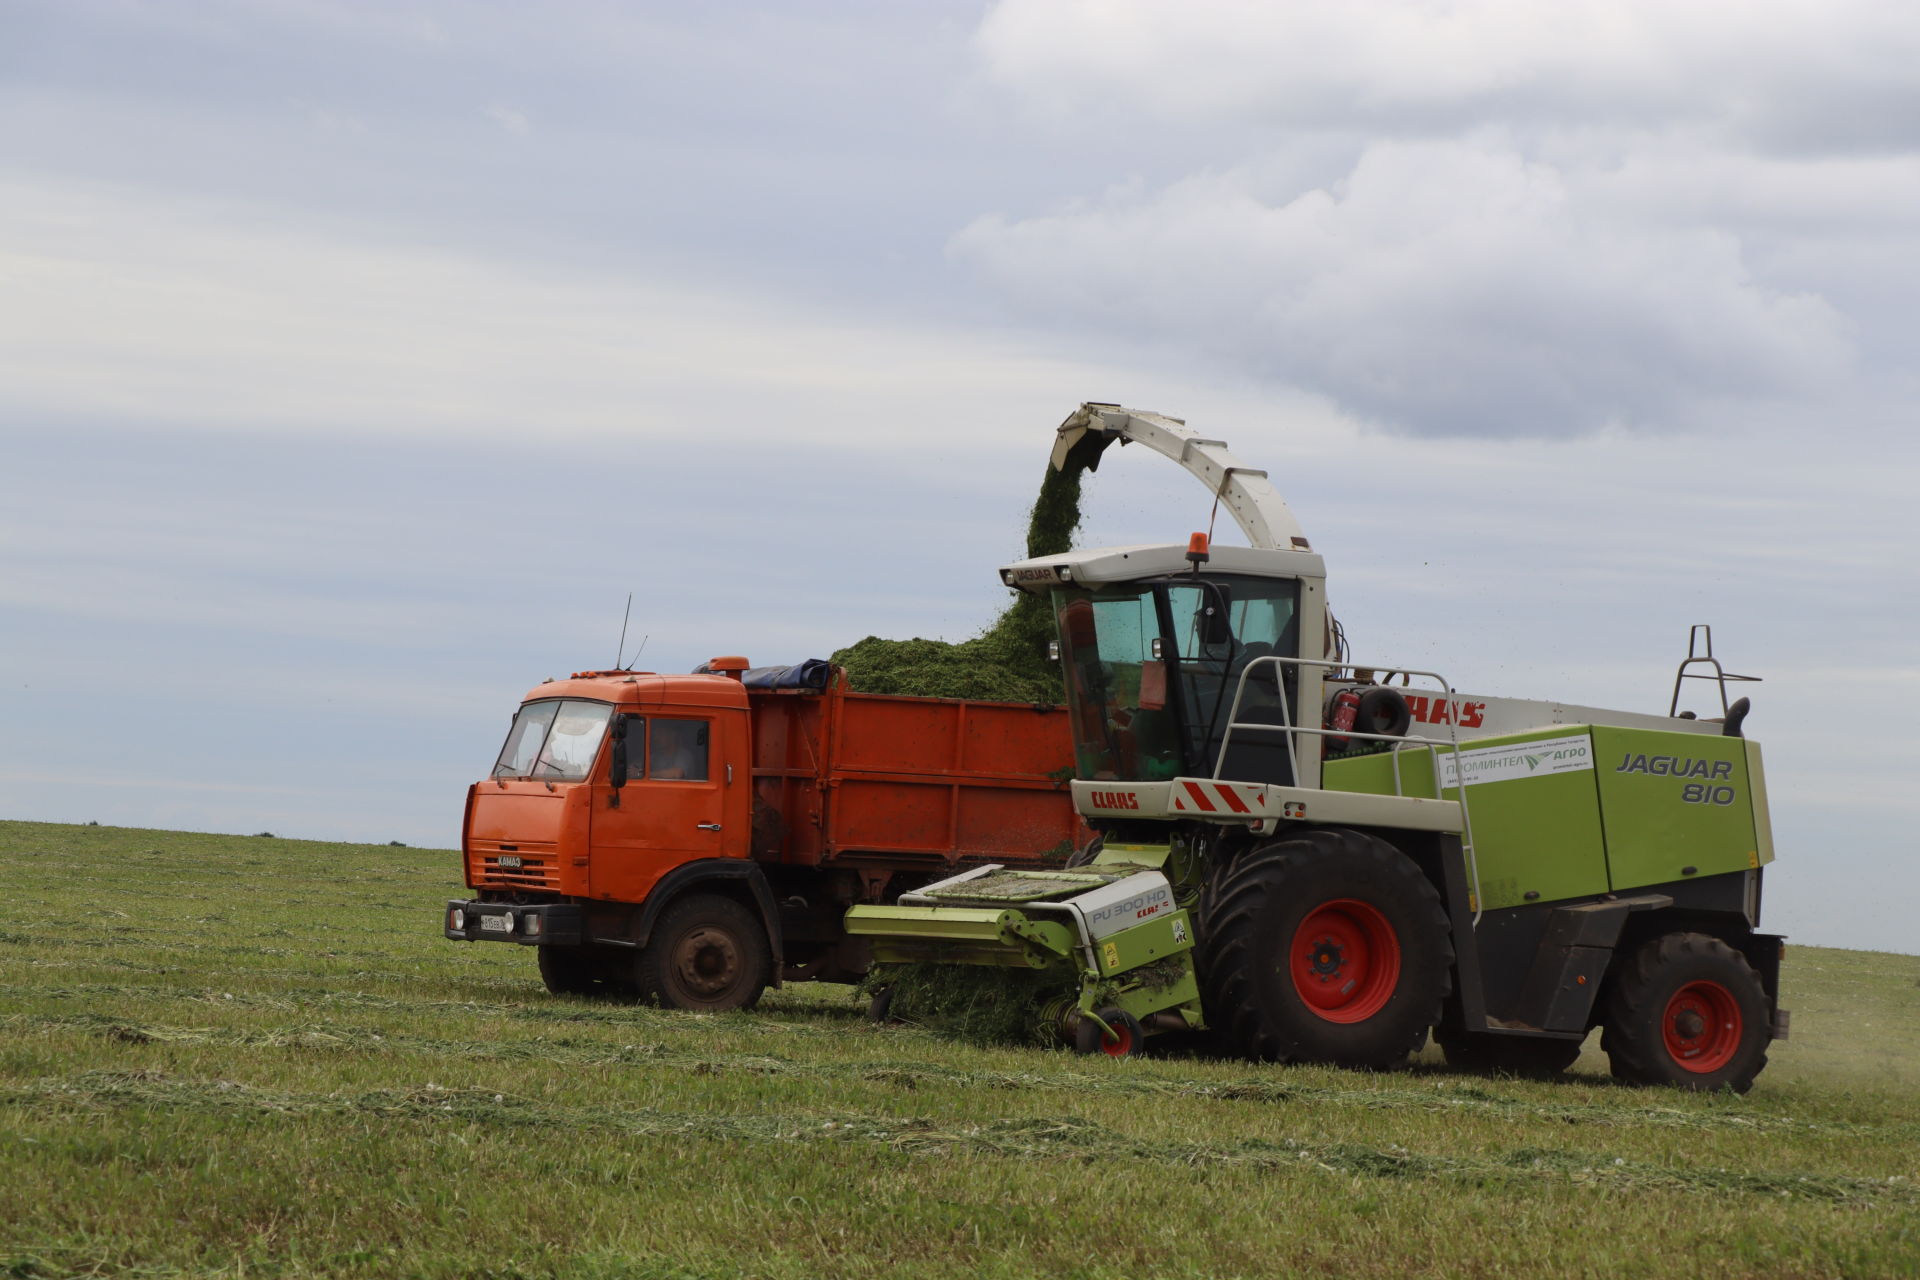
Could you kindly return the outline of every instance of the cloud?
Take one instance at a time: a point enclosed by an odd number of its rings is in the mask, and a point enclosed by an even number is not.
[[[1509,436],[1577,434],[1614,424],[1670,424],[1717,403],[1802,395],[1832,384],[1849,366],[1848,324],[1833,306],[1817,296],[1768,287],[1754,278],[1737,237],[1707,225],[1659,223],[1637,215],[1591,218],[1576,180],[1493,139],[1375,143],[1338,184],[1294,193],[1283,164],[1256,162],[1178,180],[1158,189],[1120,187],[1090,206],[1024,219],[981,217],[955,236],[951,250],[1031,314],[1163,340],[1327,395],[1364,419],[1432,434]]]
[[[1307,0],[1221,0],[1177,6],[1139,0],[1002,0],[982,21],[975,40],[988,76],[1049,115],[1173,117],[1197,121],[1254,118],[1288,127],[1422,135],[1517,119],[1548,127],[1690,121],[1784,149],[1879,149],[1920,139],[1920,81],[1910,71],[1920,55],[1920,10],[1862,0],[1671,4],[1656,0],[1467,0],[1329,5]]]
[[[1004,443],[1111,383],[1112,368],[1025,349],[1022,336],[895,325],[632,264],[597,271],[479,256],[288,217],[239,202],[174,199],[152,189],[0,173],[0,272],[9,304],[0,311],[0,413],[18,422],[48,415],[137,420],[153,430],[218,427],[241,431],[391,432],[422,436],[691,439],[708,430],[733,445],[795,438],[887,450],[908,443],[905,427],[943,399],[979,444],[991,433]],[[864,417],[844,412],[854,399],[869,407]]]
[[[517,137],[528,137],[532,131],[532,127],[529,117],[522,111],[496,104],[485,107],[484,114],[507,132]]]

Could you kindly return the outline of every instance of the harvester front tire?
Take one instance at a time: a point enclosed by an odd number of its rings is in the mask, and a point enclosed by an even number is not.
[[[657,921],[635,964],[635,979],[641,999],[668,1008],[704,1012],[718,1012],[753,1007],[765,990],[771,970],[770,948],[760,923],[742,904],[717,894],[693,893],[673,902]]]
[[[1583,1041],[1452,1031],[1442,1028],[1436,1032],[1436,1039],[1449,1066],[1462,1071],[1538,1078],[1562,1074],[1580,1057]]]
[[[1097,1023],[1088,1018],[1081,1018],[1075,1030],[1074,1048],[1081,1054],[1099,1054],[1119,1058],[1134,1056],[1142,1052],[1146,1038],[1144,1028],[1135,1016],[1117,1008],[1109,1007],[1097,1011],[1099,1016],[1115,1033],[1114,1039],[1108,1039]]]
[[[1771,1025],[1766,993],[1760,978],[1739,952],[1718,938],[1691,932],[1667,934],[1646,942],[1625,959],[1624,968],[1612,979],[1606,1005],[1602,1043],[1615,1078],[1635,1085],[1668,1085],[1698,1091],[1726,1089],[1745,1094],[1766,1064]]]
[[[1450,989],[1453,953],[1447,917],[1435,887],[1404,854],[1375,836],[1323,827],[1254,849],[1224,868],[1209,888],[1199,955],[1206,1015],[1238,1053],[1259,1060],[1327,1064],[1375,1070],[1398,1066],[1424,1043]]]

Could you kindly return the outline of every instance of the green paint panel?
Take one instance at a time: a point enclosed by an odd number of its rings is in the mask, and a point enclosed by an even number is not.
[[[1749,782],[1752,790],[1752,811],[1755,825],[1756,865],[1763,865],[1774,860],[1774,846],[1760,744],[1749,740],[1745,740]]]
[[[1608,867],[1591,745],[1586,726],[1553,726],[1543,729],[1462,743],[1468,781],[1466,793],[1482,907],[1493,909],[1600,894],[1608,890]],[[1323,789],[1394,795],[1393,756],[1385,754],[1325,762]],[[1451,784],[1446,797],[1435,797],[1432,756],[1427,750],[1400,751],[1401,794],[1427,798],[1453,798]]]
[[[1744,739],[1596,726],[1592,730],[1603,821],[1608,845],[1613,889],[1619,890],[1749,869],[1761,863],[1755,820],[1755,790],[1749,768],[1749,745]]]
[[[1179,910],[1171,915],[1151,920],[1108,937],[1094,944],[1102,975],[1118,974],[1191,949],[1192,930],[1187,911]]]
[[[1200,996],[1195,972],[1190,960],[1172,982],[1124,984],[1117,989],[1105,988],[1096,994],[1093,1004],[1111,1002],[1142,1019],[1163,1010],[1183,1007],[1189,1010],[1189,1021],[1196,1021],[1200,1012]]]

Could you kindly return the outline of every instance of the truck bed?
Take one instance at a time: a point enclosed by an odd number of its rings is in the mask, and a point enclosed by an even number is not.
[[[756,858],[794,865],[880,863],[938,868],[983,861],[1030,865],[1057,860],[1092,837],[1074,810],[1070,789],[1072,743],[1065,708],[850,693],[837,686],[824,691],[774,690],[751,692]]]

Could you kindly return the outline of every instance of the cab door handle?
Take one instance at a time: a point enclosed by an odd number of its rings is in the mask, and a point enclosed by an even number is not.
[[[703,822],[695,824],[697,829],[717,832],[722,830],[721,824],[717,823],[709,823]]]

